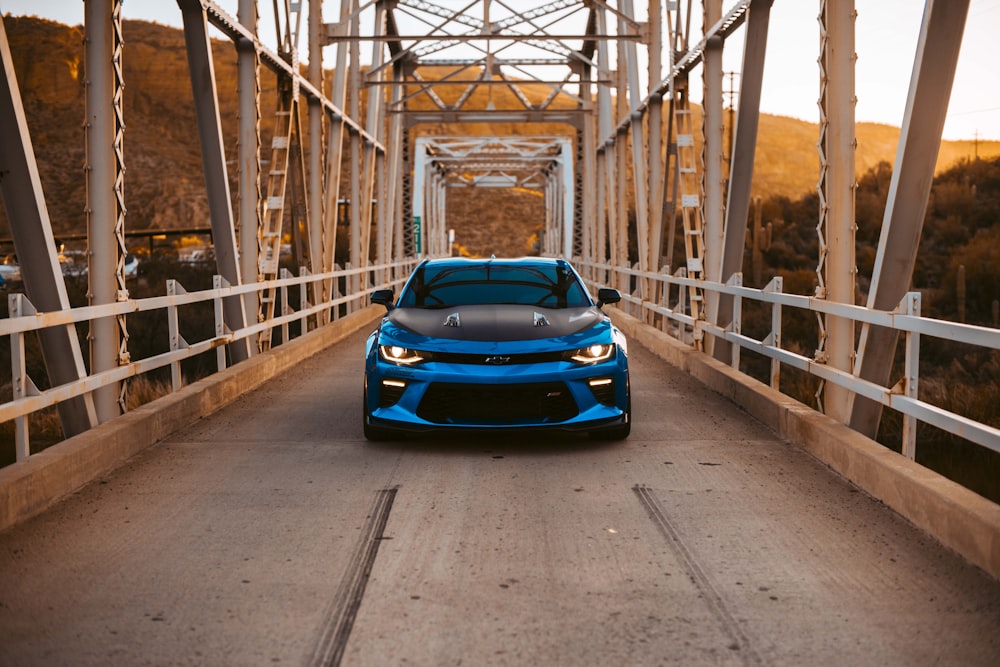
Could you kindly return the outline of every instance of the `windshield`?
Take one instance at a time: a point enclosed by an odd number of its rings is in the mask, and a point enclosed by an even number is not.
[[[568,266],[560,265],[517,266],[486,263],[466,266],[445,265],[441,266],[426,265],[418,268],[399,298],[398,307],[437,308],[482,304],[491,305],[507,304],[530,305],[549,308],[588,307],[592,304],[579,280]]]

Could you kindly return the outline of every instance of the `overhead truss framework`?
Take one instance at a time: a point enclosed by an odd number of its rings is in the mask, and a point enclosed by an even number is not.
[[[541,0],[340,0],[272,3],[277,34],[274,48],[258,32],[259,0],[238,0],[236,17],[212,0],[176,0],[183,23],[218,273],[228,283],[262,283],[259,291],[224,303],[225,325],[232,329],[259,322],[263,334],[229,349],[230,360],[240,361],[269,347],[275,292],[262,284],[276,277],[282,242],[291,237],[299,265],[316,274],[343,264],[362,269],[405,257],[448,252],[445,199],[450,187],[529,187],[545,192],[547,214],[543,252],[578,257],[589,278],[647,300],[663,301],[642,275],[667,270],[714,282],[727,282],[742,270],[771,0]],[[927,0],[901,141],[867,307],[891,310],[910,281],[930,182],[969,0]],[[821,206],[818,298],[853,303],[853,172],[843,167],[853,150],[853,1],[815,0],[820,14]],[[2,34],[3,69],[0,182],[30,301],[41,309],[66,308],[66,297],[8,48]],[[120,91],[127,86],[117,68],[106,76],[113,101],[100,105],[97,85],[91,108],[119,116],[90,130],[91,274],[104,276],[94,299],[125,299],[121,260],[127,207]],[[854,346],[852,325],[832,318],[823,329],[816,360],[888,386],[895,335],[872,326]],[[219,34],[232,41],[239,68],[238,138],[232,143],[223,131],[211,39]],[[731,156],[724,150],[722,53],[737,30],[742,33],[742,66]],[[113,17],[107,24],[87,26],[95,58],[129,58],[119,35],[121,0],[87,0],[91,15]],[[64,330],[42,340],[54,385],[85,373],[80,347]],[[62,410],[68,433],[84,430],[117,409],[112,396],[77,402]],[[827,396],[836,417],[872,434],[879,411],[849,395]],[[92,357],[105,367],[129,360],[124,318],[94,342]],[[278,77],[280,118],[272,137],[261,132],[261,69]],[[724,299],[709,299],[696,284],[686,294],[692,316],[726,327],[730,310]],[[361,292],[383,276],[360,270],[347,289]],[[304,16],[309,36],[308,74],[297,45]],[[328,281],[307,298],[326,301],[338,287]],[[726,343],[704,343],[719,359],[732,359]],[[701,123],[694,122],[699,91],[692,89],[693,74],[701,78]],[[684,262],[672,258],[677,235],[684,239]],[[238,168],[232,193],[228,169]],[[632,278],[618,268],[638,268]]]
[[[546,209],[543,230],[543,252],[573,256],[575,184],[573,141],[566,136],[468,136],[464,137],[425,136],[417,138],[414,169],[421,186],[414,190],[412,201],[414,216],[420,218],[421,233],[427,238],[430,253],[445,254],[451,250],[447,241],[447,223],[444,207],[447,188],[515,188],[539,191],[545,197]]]
[[[541,189],[545,186],[547,175],[560,166],[563,147],[567,142],[567,138],[549,137],[436,137],[428,138],[427,154],[429,163],[443,171],[448,187],[517,187],[531,189]]]

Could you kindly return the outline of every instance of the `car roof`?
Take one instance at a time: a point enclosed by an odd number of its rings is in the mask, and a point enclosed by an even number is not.
[[[560,258],[538,257],[503,258],[450,258],[427,259],[422,262],[420,266],[443,267],[465,267],[482,266],[487,264],[498,266],[533,267],[570,266],[568,261]]]

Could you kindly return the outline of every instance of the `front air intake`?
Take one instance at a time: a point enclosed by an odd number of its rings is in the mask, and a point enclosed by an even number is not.
[[[515,425],[521,423],[556,423],[570,419],[578,414],[577,405],[565,384],[560,382],[499,385],[452,383],[434,383],[429,386],[417,411],[418,416],[431,422],[446,424],[488,425],[493,424]]]

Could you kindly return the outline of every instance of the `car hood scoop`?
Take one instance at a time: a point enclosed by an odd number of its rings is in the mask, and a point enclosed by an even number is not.
[[[604,314],[595,307],[556,309],[522,305],[471,305],[440,309],[398,308],[389,313],[388,318],[392,323],[419,335],[436,338],[476,341],[499,341],[532,340],[567,336],[588,329],[604,319]]]

